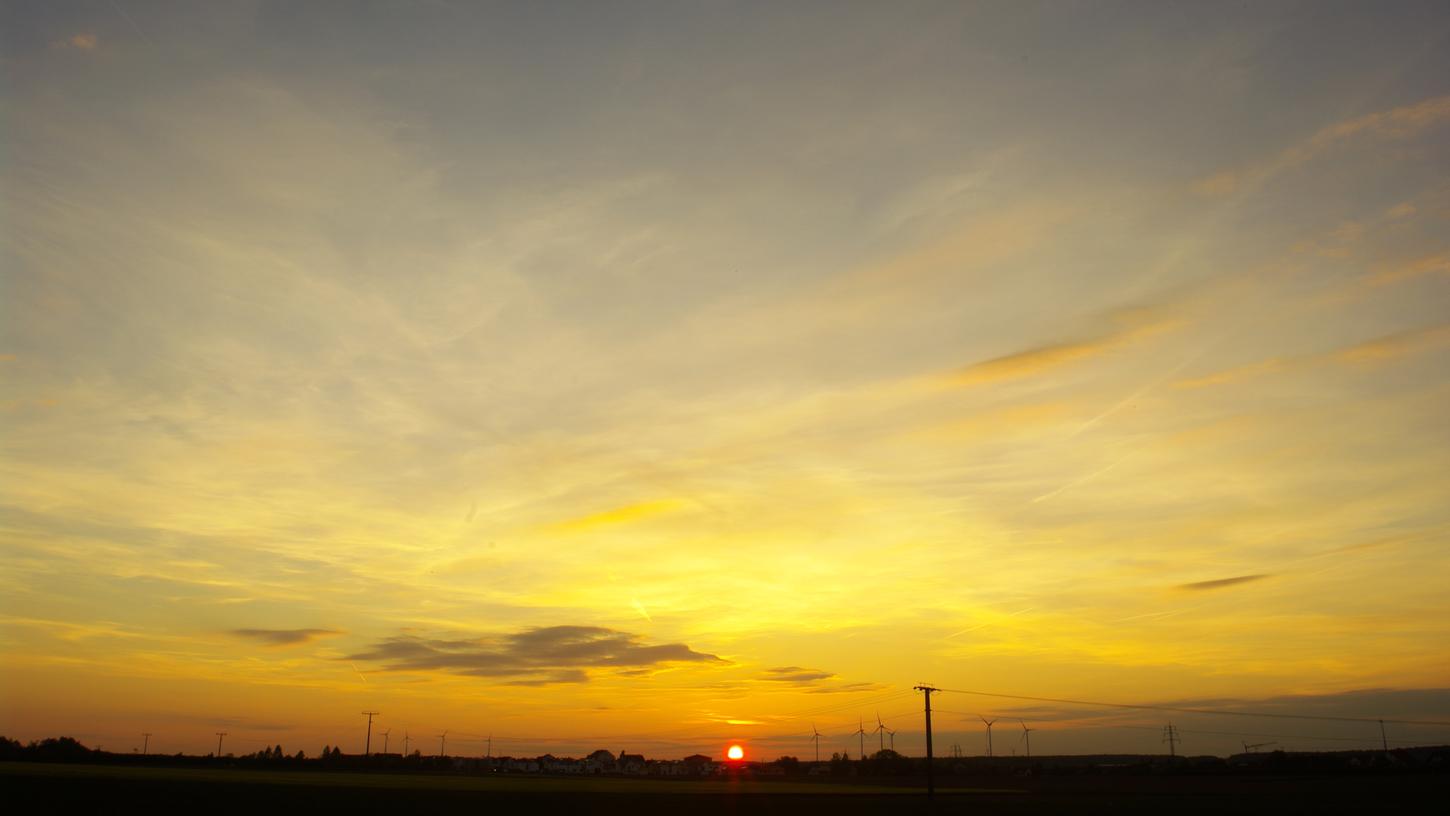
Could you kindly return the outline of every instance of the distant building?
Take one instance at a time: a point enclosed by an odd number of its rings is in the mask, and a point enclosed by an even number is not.
[[[586,757],[585,762],[587,772],[591,774],[614,773],[617,769],[617,764],[611,751],[600,749],[593,752]]]
[[[681,761],[687,775],[708,775],[714,771],[715,765],[711,757],[700,754],[695,754],[686,757]]]
[[[621,751],[617,763],[617,770],[625,774],[634,775],[640,775],[644,774],[648,763],[642,754],[631,754]]]

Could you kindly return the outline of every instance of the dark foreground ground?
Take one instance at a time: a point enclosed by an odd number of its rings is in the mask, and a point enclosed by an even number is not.
[[[247,813],[262,816],[297,813],[458,814],[462,813],[523,814],[562,812],[640,816],[644,814],[830,814],[834,816],[889,813],[996,814],[1213,814],[1430,813],[1450,805],[1450,777],[1439,775],[1360,775],[1345,777],[1224,776],[1084,776],[1015,780],[983,780],[979,786],[942,788],[933,804],[922,793],[898,787],[784,781],[682,781],[611,779],[491,778],[347,773],[149,768],[0,762],[0,791],[9,813]]]

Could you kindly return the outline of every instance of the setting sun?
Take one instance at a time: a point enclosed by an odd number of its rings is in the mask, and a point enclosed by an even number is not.
[[[727,757],[729,760],[736,761],[742,760],[744,756],[743,748],[739,745],[731,745],[727,750]]]

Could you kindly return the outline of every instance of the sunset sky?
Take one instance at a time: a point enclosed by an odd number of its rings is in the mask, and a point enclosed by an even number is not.
[[[0,43],[0,734],[24,740],[67,734],[108,749],[207,752],[227,730],[227,751],[362,749],[366,708],[391,744],[457,753],[581,753],[600,747],[674,757],[743,740],[753,755],[810,754],[813,723],[824,753],[857,747],[856,722],[882,716],[905,753],[923,752],[918,684],[1031,696],[1450,721],[1450,7],[1428,3],[634,3],[4,2]],[[1000,716],[998,753],[1029,720],[1033,752],[1160,751],[1161,716],[943,693],[937,744],[982,752],[981,714]],[[1262,722],[1176,716],[1188,753],[1234,751]],[[1377,728],[1305,721],[1271,725],[1307,749],[1379,743]],[[1450,741],[1450,727],[1396,726],[1392,741]]]

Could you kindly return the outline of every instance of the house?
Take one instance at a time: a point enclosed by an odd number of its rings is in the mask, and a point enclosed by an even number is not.
[[[586,757],[585,762],[587,773],[593,774],[612,773],[617,772],[617,764],[611,751],[600,749],[593,752]]]
[[[644,756],[640,754],[631,754],[621,751],[617,763],[617,768],[619,772],[630,775],[643,775],[647,766],[647,762]]]
[[[685,773],[691,775],[708,775],[714,770],[715,764],[709,755],[695,754],[686,757],[681,761],[685,769]]]

